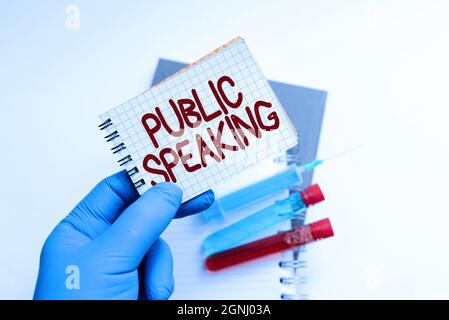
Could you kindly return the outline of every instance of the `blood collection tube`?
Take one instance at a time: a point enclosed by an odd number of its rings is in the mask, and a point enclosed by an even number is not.
[[[224,251],[212,255],[206,258],[205,264],[206,268],[211,271],[215,271],[258,258],[274,253],[289,249],[309,243],[313,242],[320,239],[331,237],[334,235],[329,219],[323,219],[308,225],[300,226],[284,232],[252,242]]]
[[[207,221],[214,218],[222,217],[236,209],[254,202],[265,197],[290,188],[294,186],[299,186],[303,184],[303,173],[312,170],[323,162],[322,160],[317,160],[298,166],[293,164],[288,166],[274,175],[223,196],[217,199],[210,210],[207,210],[202,213],[203,218]]]

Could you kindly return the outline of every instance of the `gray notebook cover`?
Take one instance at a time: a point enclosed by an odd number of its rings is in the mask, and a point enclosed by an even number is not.
[[[298,147],[291,149],[288,153],[293,155],[298,158],[297,163],[305,163],[316,159],[321,129],[325,107],[327,92],[322,90],[313,89],[295,85],[274,81],[268,81],[289,116],[299,135],[299,139],[300,143]],[[187,65],[187,64],[165,59],[160,59],[157,66],[151,85],[158,83]],[[304,174],[304,186],[311,185],[313,172],[308,172]]]

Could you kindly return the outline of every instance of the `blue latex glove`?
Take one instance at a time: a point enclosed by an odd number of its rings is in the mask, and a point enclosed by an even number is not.
[[[38,299],[168,299],[174,289],[173,268],[173,260],[168,244],[158,237],[173,219],[196,213],[207,209],[214,201],[213,191],[209,191],[181,205],[182,192],[179,187],[171,183],[160,183],[150,189],[140,197],[125,171],[122,171],[103,180],[74,208],[70,214],[57,225],[45,243],[41,255],[39,272],[34,297]]]

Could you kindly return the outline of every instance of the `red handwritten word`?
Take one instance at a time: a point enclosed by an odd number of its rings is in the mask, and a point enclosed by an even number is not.
[[[198,128],[201,124],[210,122],[221,117],[215,130],[210,127],[206,128],[208,138],[204,139],[198,132],[194,134],[196,148],[200,157],[200,163],[190,163],[193,155],[185,149],[192,148],[192,142],[187,138],[169,147],[164,146],[157,154],[148,153],[143,160],[143,168],[149,173],[163,176],[166,182],[178,182],[173,170],[177,165],[181,164],[187,172],[191,173],[208,166],[207,157],[219,163],[226,158],[225,152],[234,152],[242,150],[249,146],[249,133],[257,138],[262,138],[262,131],[270,131],[278,129],[281,121],[274,110],[263,121],[261,109],[273,107],[270,102],[259,100],[255,102],[253,106],[243,106],[243,93],[239,92],[234,97],[230,97],[225,93],[224,86],[235,87],[235,82],[228,76],[222,76],[217,80],[216,84],[212,81],[208,81],[209,88],[217,103],[218,107],[213,113],[207,113],[195,88],[191,90],[191,97],[175,100],[169,98],[168,102],[177,121],[177,127],[170,126],[160,107],[156,106],[153,112],[146,113],[142,116],[141,121],[154,148],[159,149],[160,145],[158,140],[157,133],[163,130],[173,137],[179,138],[186,134],[186,130]],[[232,143],[222,141],[224,130],[229,130],[233,138]],[[229,112],[243,107],[246,115],[245,119]],[[152,186],[156,184],[155,180],[151,182]]]

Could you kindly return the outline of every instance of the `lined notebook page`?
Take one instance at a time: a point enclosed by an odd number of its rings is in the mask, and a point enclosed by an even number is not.
[[[271,197],[252,205],[236,211],[228,215],[226,219],[222,221],[205,222],[201,215],[193,216],[173,221],[161,237],[170,244],[174,259],[174,267],[175,289],[171,299],[280,299],[282,293],[295,294],[294,286],[280,284],[280,277],[291,276],[290,270],[279,268],[279,261],[286,259],[291,260],[291,252],[276,254],[216,272],[207,271],[204,266],[204,256],[201,251],[202,241],[210,234],[260,209],[273,203],[276,199],[287,195],[285,194]],[[218,186],[216,193],[225,193],[242,186],[252,180],[256,180],[276,172],[280,168],[271,161],[266,161],[241,174],[238,180],[233,181],[232,185],[222,185]],[[291,227],[289,220],[282,224],[274,227],[262,234],[257,235],[258,238],[273,234],[280,230],[285,230]]]
[[[183,189],[183,202],[207,190],[218,183],[234,177],[247,168],[277,153],[282,152],[297,144],[297,133],[242,38],[237,38],[152,87],[147,91],[100,116],[101,121],[108,124],[103,130],[107,139],[121,166],[133,173],[132,178],[140,194],[144,193],[152,184],[168,180],[161,174],[161,170],[169,175],[167,166],[160,165],[163,160],[162,152],[167,146],[173,152],[164,157],[173,163],[179,158],[170,174],[170,181],[174,182]],[[208,115],[221,112],[220,107],[226,99],[216,98],[221,87],[225,96],[241,103],[239,107],[230,107],[220,116],[208,122],[204,120],[196,127],[191,128],[186,124],[180,136],[174,136],[172,132],[181,131],[180,117],[174,110],[193,106],[187,100],[194,102],[198,111],[200,103]],[[211,133],[216,137],[221,136],[222,143],[236,147],[237,151],[223,149],[226,158],[214,159],[206,150],[204,158],[199,150],[198,135],[217,156],[221,153],[213,143]],[[247,143],[241,143],[246,140],[232,126],[237,127],[236,118],[251,124],[251,116],[258,125],[259,138],[244,129]],[[157,121],[151,117],[157,114],[158,107],[170,130],[161,122],[160,129],[152,134],[150,128],[157,128]],[[184,165],[187,161],[191,167],[202,164],[200,169],[196,169],[189,173]],[[183,155],[191,154],[190,160],[182,161],[179,149],[181,145]],[[197,91],[198,100],[194,98],[193,89]],[[229,79],[220,86],[220,80]],[[187,115],[191,122],[195,119]],[[170,103],[180,105],[174,107]],[[216,89],[211,88],[215,83]],[[112,122],[110,126],[108,120]]]

